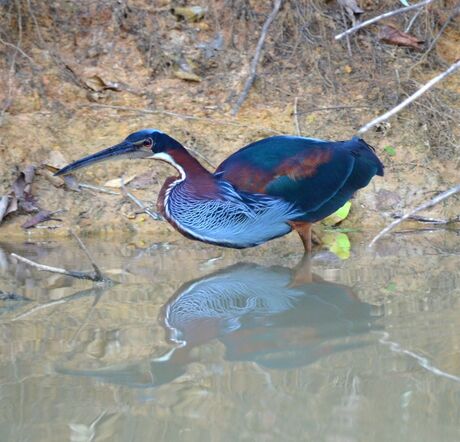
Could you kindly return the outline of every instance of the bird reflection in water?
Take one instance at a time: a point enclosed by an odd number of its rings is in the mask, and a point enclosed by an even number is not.
[[[251,361],[268,368],[282,369],[308,365],[323,357],[338,352],[350,350],[367,344],[365,333],[380,328],[376,321],[378,317],[375,306],[359,300],[350,287],[326,281],[310,273],[308,256],[293,270],[280,266],[267,267],[255,264],[236,264],[185,284],[176,293],[162,308],[161,319],[169,340],[175,344],[174,348],[165,354],[147,361],[117,367],[113,366],[92,371],[58,370],[68,374],[92,376],[104,381],[135,387],[151,387],[169,383],[186,372],[188,364],[197,361],[195,348],[217,339],[225,345],[225,359],[232,361]],[[346,339],[355,335],[356,339]]]

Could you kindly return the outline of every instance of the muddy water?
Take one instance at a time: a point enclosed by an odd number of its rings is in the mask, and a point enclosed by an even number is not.
[[[315,253],[311,278],[306,277],[306,268],[296,268],[299,256],[280,253],[270,246],[241,252],[219,249],[185,241],[180,244],[153,244],[136,239],[84,240],[105,273],[120,283],[110,287],[99,287],[87,282],[34,270],[14,261],[9,254],[14,252],[48,265],[87,270],[88,263],[74,242],[0,244],[0,291],[29,298],[0,301],[0,440],[5,441],[238,441],[324,440],[329,441],[423,441],[460,439],[460,240],[457,232],[429,232],[395,236],[381,242],[374,251],[355,245],[350,259],[342,261],[325,252]]]

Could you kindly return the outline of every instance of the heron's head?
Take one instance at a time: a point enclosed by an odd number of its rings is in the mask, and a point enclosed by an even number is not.
[[[82,158],[60,169],[55,175],[62,175],[67,174],[77,169],[87,167],[98,162],[114,159],[121,159],[123,158],[136,159],[150,158],[164,160],[169,157],[167,152],[175,149],[182,148],[181,144],[168,135],[158,130],[152,129],[145,129],[130,134],[125,140],[120,143],[96,153]]]

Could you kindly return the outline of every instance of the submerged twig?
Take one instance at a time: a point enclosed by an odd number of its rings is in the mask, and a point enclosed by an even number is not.
[[[457,185],[440,194],[428,201],[418,206],[404,215],[400,218],[394,221],[382,230],[372,240],[368,246],[371,247],[383,236],[395,227],[418,212],[431,207],[453,195],[460,192],[460,184]]]
[[[417,91],[412,95],[395,107],[384,114],[374,119],[359,129],[358,133],[360,134],[364,133],[377,124],[382,122],[386,120],[400,111],[418,98],[437,83],[445,78],[460,68],[460,60],[451,65],[448,69],[432,79],[424,85]]]
[[[99,279],[96,280],[102,281],[104,280],[104,276],[95,262],[93,258],[84,244],[78,236],[73,230],[70,230],[70,232],[77,242],[80,247],[83,251],[93,267],[95,276]]]
[[[355,32],[363,28],[380,20],[402,13],[418,8],[425,6],[432,2],[434,0],[425,0],[421,2],[413,5],[412,5],[394,10],[380,15],[372,18],[361,23],[335,36],[335,39],[338,40]]]
[[[262,28],[261,34],[258,41],[254,57],[251,63],[250,73],[246,81],[242,92],[231,112],[231,115],[235,116],[238,112],[241,106],[245,100],[253,83],[255,80],[257,71],[257,67],[260,59],[262,50],[268,30],[271,24],[277,15],[280,9],[283,0],[275,0],[273,9],[264,24]]]
[[[62,268],[54,267],[41,264],[16,254],[12,252],[11,256],[24,263],[38,269],[39,271],[43,271],[61,274],[79,279],[90,280],[96,282],[101,282],[106,284],[110,284],[114,282],[109,278],[104,276],[96,264],[81,240],[74,231],[70,231],[89,260],[93,266],[94,272],[73,271]]]

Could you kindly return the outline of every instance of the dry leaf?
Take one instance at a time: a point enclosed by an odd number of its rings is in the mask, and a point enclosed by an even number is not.
[[[28,166],[24,171],[20,173],[18,177],[14,182],[12,186],[13,190],[14,197],[16,198],[16,203],[18,207],[26,212],[31,212],[40,210],[36,200],[31,193],[31,184],[33,179],[35,175],[35,166]],[[7,213],[14,211],[9,208]]]
[[[47,159],[44,163],[43,166],[47,167],[48,169],[54,173],[65,166],[69,163],[62,153],[56,150],[52,150],[54,151],[51,151]],[[54,170],[50,169],[52,168],[56,170]]]
[[[85,84],[92,90],[96,92],[100,92],[104,90],[109,90],[120,91],[121,87],[119,83],[110,81],[105,79],[98,75],[93,75],[85,80]]]
[[[400,46],[409,47],[418,50],[422,49],[423,40],[421,40],[400,30],[393,26],[389,25],[383,25],[379,27],[378,38],[385,43]]]
[[[54,211],[54,212],[46,210],[41,210],[41,211],[32,217],[28,219],[24,224],[23,222],[22,228],[27,229],[34,227],[38,224],[49,220],[62,221],[62,220],[54,218],[52,218],[54,214],[61,211]]]
[[[117,178],[107,181],[104,185],[105,187],[116,188],[120,188],[129,183],[136,177],[135,175],[127,178]]]
[[[80,192],[80,187],[79,183],[76,178],[73,174],[68,174],[63,176],[64,182],[66,186],[69,190],[74,190],[72,191]]]
[[[199,6],[191,6],[189,7],[176,7],[171,9],[171,12],[177,17],[185,20],[191,22],[195,22],[203,19],[207,11],[207,9],[203,7]]]
[[[356,19],[360,17],[360,15],[364,13],[364,10],[359,7],[356,1],[357,0],[337,0],[337,1],[345,10],[351,21],[353,25],[353,27],[356,23]]]
[[[181,69],[177,69],[179,70],[174,71],[174,75],[178,78],[189,81],[201,82],[201,77],[200,77],[196,74],[192,72],[185,71]]]
[[[9,197],[7,196],[4,196],[0,197],[0,224],[6,214],[8,208],[9,202]]]

